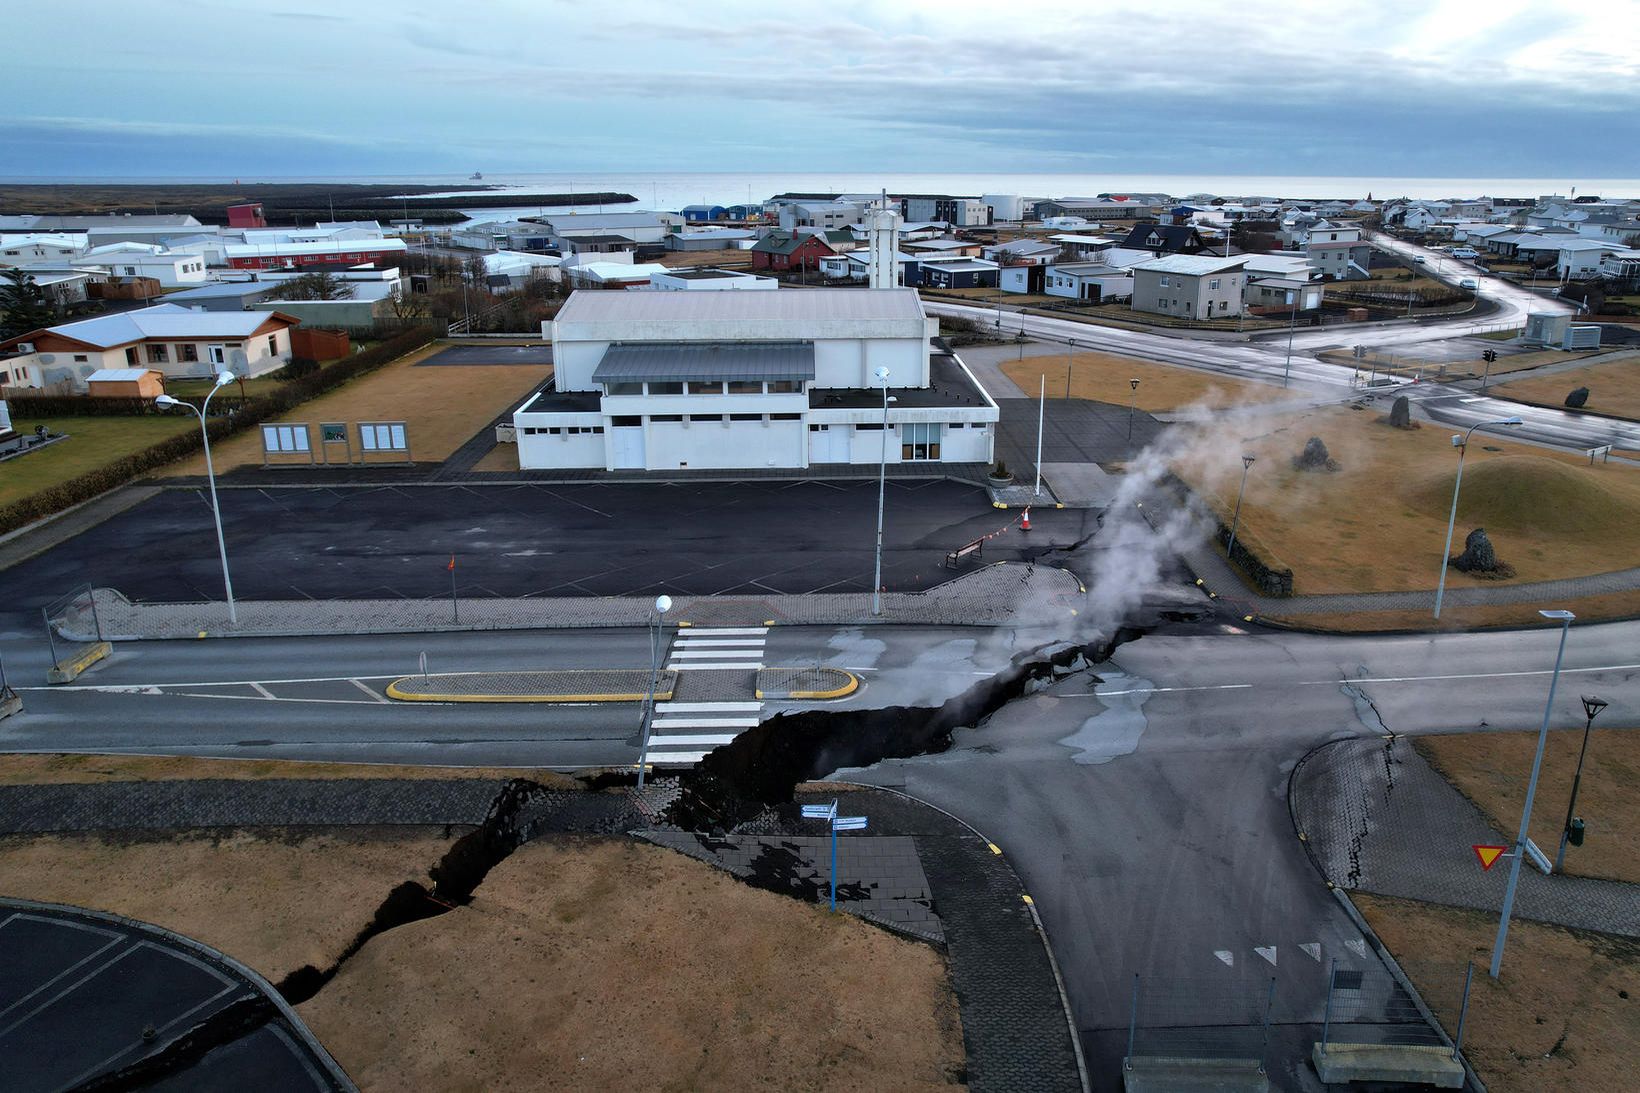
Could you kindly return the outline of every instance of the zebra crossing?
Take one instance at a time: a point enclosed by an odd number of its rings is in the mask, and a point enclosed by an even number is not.
[[[761,721],[762,701],[675,701],[657,702],[650,728],[648,758],[656,766],[688,766],[700,762],[709,751],[728,743]],[[678,672],[709,671],[754,672],[762,667],[768,627],[705,627],[680,630],[669,653],[666,669]]]

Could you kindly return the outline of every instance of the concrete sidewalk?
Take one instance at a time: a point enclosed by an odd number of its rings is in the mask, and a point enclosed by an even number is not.
[[[58,632],[69,640],[96,641],[97,637],[112,641],[243,636],[295,636],[516,629],[648,626],[653,620],[653,601],[647,597],[550,597],[464,599],[454,606],[449,599],[240,601],[237,605],[238,623],[230,623],[225,603],[133,603],[114,589],[96,589],[96,622],[85,600],[78,600],[55,620]],[[1082,586],[1075,575],[1057,567],[995,562],[923,592],[882,594],[881,614],[874,615],[869,593],[750,596],[676,597],[667,621],[672,625],[863,625],[872,623],[994,626],[1018,623],[1036,625],[1067,618],[1082,604]]]

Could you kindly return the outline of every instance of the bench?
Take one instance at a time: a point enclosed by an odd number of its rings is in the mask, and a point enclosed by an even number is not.
[[[944,564],[945,568],[956,568],[963,559],[971,555],[977,555],[982,553],[984,537],[970,542],[946,555]]]

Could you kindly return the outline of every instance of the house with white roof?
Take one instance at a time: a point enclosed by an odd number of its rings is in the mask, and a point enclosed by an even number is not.
[[[134,242],[118,242],[93,247],[75,260],[78,265],[104,268],[113,276],[150,278],[158,281],[162,288],[178,288],[203,284],[208,278],[206,257],[196,253],[174,251],[158,244]]]
[[[67,380],[82,388],[89,375],[101,369],[144,368],[160,371],[168,378],[206,377],[225,370],[248,378],[276,370],[288,362],[291,354],[289,331],[299,320],[281,311],[205,312],[165,303],[39,329],[0,343],[0,352],[16,351],[35,367],[36,386]]]
[[[1555,241],[1557,249],[1556,272],[1561,279],[1585,279],[1601,276],[1604,257],[1626,249],[1618,242],[1604,242],[1597,239],[1576,237]]]
[[[1171,255],[1133,266],[1132,310],[1190,319],[1220,318],[1241,314],[1246,256],[1227,257],[1197,254],[1193,255]]]
[[[0,267],[31,265],[39,262],[62,261],[72,259],[85,252],[88,247],[88,238],[84,235],[57,233],[21,233],[17,234],[0,234]]]

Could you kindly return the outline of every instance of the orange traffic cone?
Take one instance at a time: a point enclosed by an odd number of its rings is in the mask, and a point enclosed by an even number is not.
[[[1030,518],[1030,510],[1027,506],[1023,513],[1020,526],[1022,531],[1028,531],[1031,529]]]

